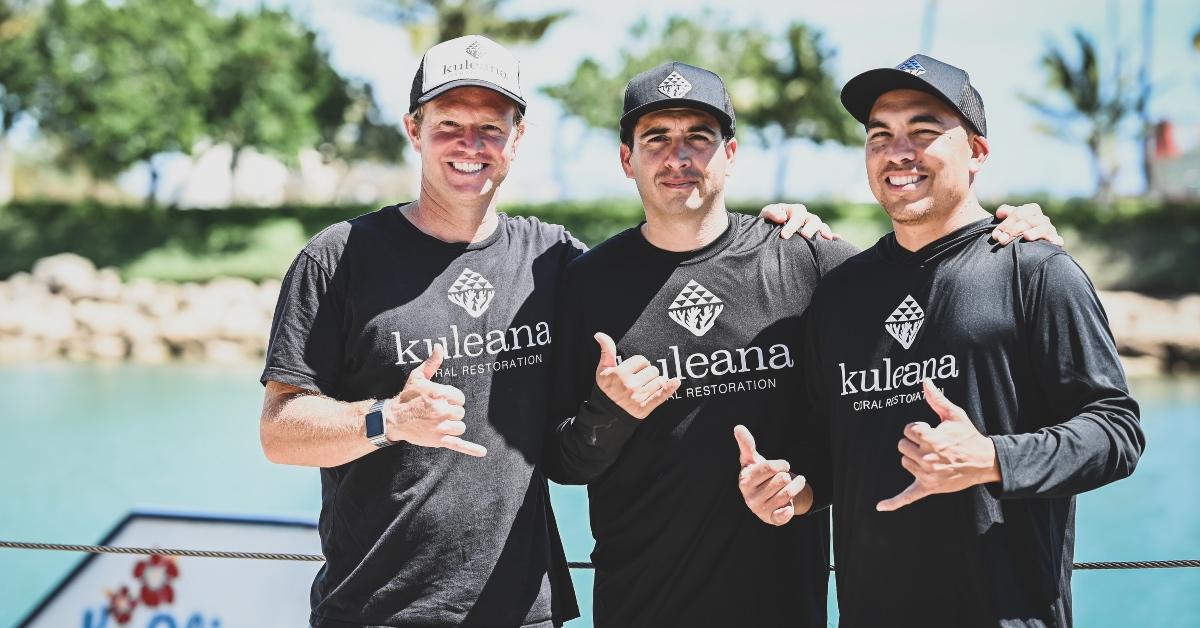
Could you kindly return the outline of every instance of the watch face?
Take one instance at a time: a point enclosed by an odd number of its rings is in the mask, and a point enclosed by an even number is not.
[[[368,438],[384,435],[384,423],[382,411],[376,410],[368,413],[365,418],[366,426],[366,434]]]

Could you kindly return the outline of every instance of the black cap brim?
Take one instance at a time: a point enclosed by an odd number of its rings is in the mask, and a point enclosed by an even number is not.
[[[514,101],[523,116],[526,111],[526,102],[515,94],[491,82],[474,79],[461,79],[448,82],[433,89],[419,97],[414,106],[410,109],[410,113],[415,110],[416,106],[426,103],[443,94],[458,87],[471,86],[485,88],[501,94]]]
[[[921,91],[936,96],[960,114],[966,124],[977,133],[982,134],[953,101],[946,95],[924,80],[908,72],[892,68],[880,68],[862,73],[850,80],[842,89],[840,99],[846,110],[857,120],[865,126],[869,121],[870,112],[878,98],[886,92],[901,89],[909,89]]]
[[[694,100],[684,99],[670,99],[660,100],[644,104],[624,114],[620,120],[620,126],[623,135],[631,133],[638,120],[646,114],[666,109],[697,109],[713,115],[721,126],[721,130],[726,139],[734,137],[733,120],[727,113],[710,104]]]

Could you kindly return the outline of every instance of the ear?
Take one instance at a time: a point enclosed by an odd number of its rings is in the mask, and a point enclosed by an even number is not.
[[[632,148],[628,145],[621,143],[620,148],[620,159],[622,168],[627,178],[632,179],[634,178],[634,172],[631,164]]]
[[[726,174],[727,178],[732,172],[735,161],[738,144],[736,138],[730,138],[725,143],[725,151],[727,160],[729,165]]]
[[[406,114],[403,118],[404,125],[409,141],[415,152],[419,153],[421,152],[419,132],[419,125],[413,118],[411,114]]]
[[[526,125],[523,118],[521,121],[517,123],[515,130],[515,136],[512,147],[513,157],[515,160],[517,149],[526,130]]]
[[[990,154],[990,148],[987,138],[981,135],[975,134],[971,134],[969,138],[971,153],[971,159],[970,172],[974,174],[980,171]]]

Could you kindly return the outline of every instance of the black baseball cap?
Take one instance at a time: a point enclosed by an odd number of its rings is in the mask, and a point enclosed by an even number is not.
[[[724,83],[718,75],[708,70],[677,61],[669,61],[639,74],[629,81],[625,89],[623,114],[620,120],[621,137],[623,142],[630,143],[633,129],[641,116],[659,110],[671,108],[691,108],[700,109],[712,114],[719,121],[725,140],[734,137],[736,123],[734,110]]]
[[[414,78],[410,94],[410,114],[419,106],[454,88],[464,86],[476,86],[491,89],[513,100],[523,115],[527,107],[519,83],[519,64],[514,55],[496,42],[479,35],[469,35],[439,43],[428,50],[423,56]]]
[[[969,76],[966,71],[923,54],[915,54],[893,68],[883,68],[866,71],[851,79],[842,89],[840,98],[843,105],[854,118],[866,126],[870,111],[877,99],[885,92],[900,89],[910,89],[922,91],[938,97],[955,109],[979,135],[986,136],[986,124],[984,107],[980,94],[970,83]]]

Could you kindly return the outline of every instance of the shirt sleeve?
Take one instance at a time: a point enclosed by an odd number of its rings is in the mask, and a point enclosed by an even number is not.
[[[823,277],[830,271],[846,260],[860,253],[859,248],[844,240],[834,240],[830,241],[820,240],[814,240],[814,257],[819,277]]]
[[[1023,296],[1031,352],[1039,386],[1050,410],[1041,428],[1031,433],[993,436],[1002,477],[1000,498],[1056,497],[1075,495],[1131,475],[1146,444],[1140,425],[1138,404],[1130,395],[1107,319],[1090,280],[1069,255],[1059,252],[1044,260],[1031,276]]]
[[[598,477],[611,466],[640,423],[607,397],[595,384],[595,367],[599,357],[598,346],[591,337],[591,331],[585,329],[579,298],[574,292],[575,285],[567,272],[559,290],[555,318],[555,338],[551,361],[550,421],[543,456],[543,470],[546,477],[560,484],[585,484]]]
[[[342,329],[343,305],[334,293],[330,274],[306,252],[302,251],[293,262],[282,282],[280,293],[273,317],[266,358],[266,366],[259,380],[264,384],[270,380],[298,387],[332,397],[336,397],[344,345]]]

